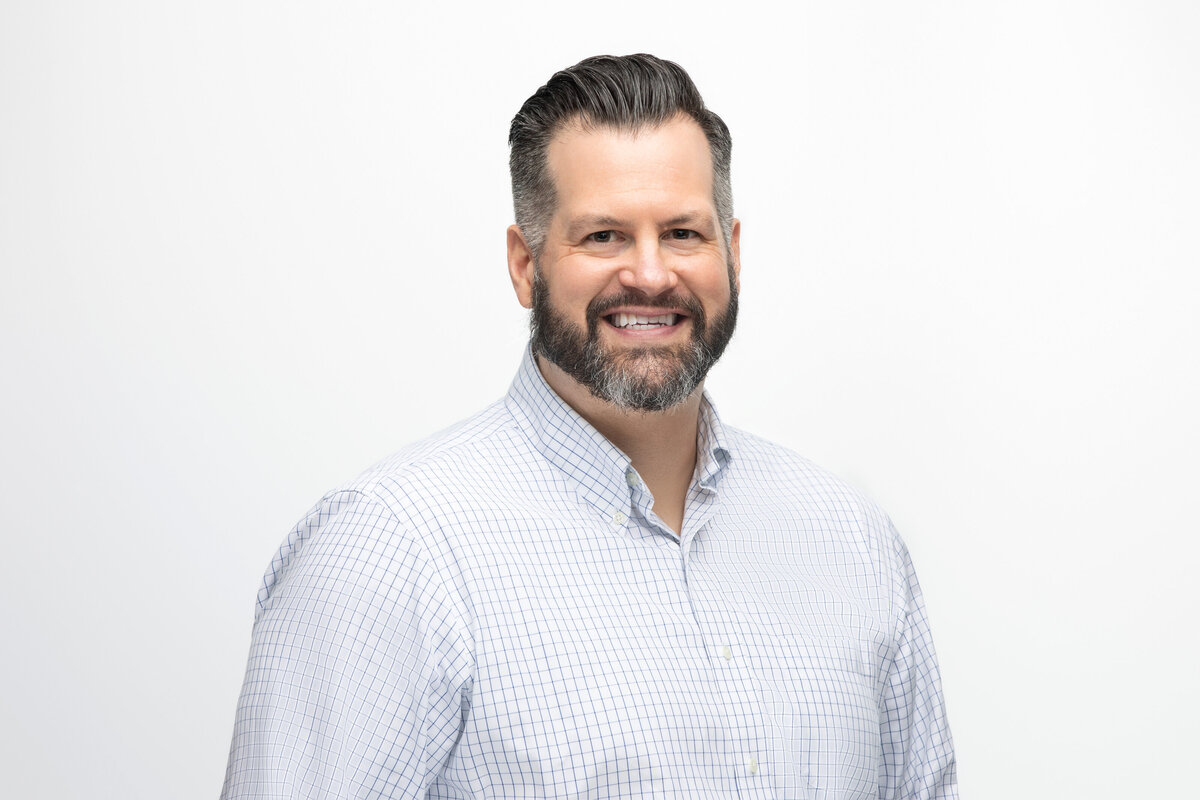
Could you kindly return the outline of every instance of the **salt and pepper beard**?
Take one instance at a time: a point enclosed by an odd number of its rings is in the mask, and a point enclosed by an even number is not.
[[[683,403],[699,385],[724,351],[735,330],[738,304],[736,280],[730,268],[730,299],[724,311],[709,321],[703,308],[695,298],[669,295],[652,298],[633,289],[617,295],[593,300],[586,311],[587,332],[552,306],[545,279],[535,265],[531,319],[532,347],[535,352],[556,365],[600,399],[630,411],[662,411]],[[616,352],[605,349],[599,340],[599,328],[607,312],[623,306],[684,309],[691,323],[691,333],[688,343],[670,346],[642,346]]]

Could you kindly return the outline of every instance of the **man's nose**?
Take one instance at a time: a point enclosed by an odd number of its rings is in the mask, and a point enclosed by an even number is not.
[[[670,291],[678,285],[678,279],[663,251],[662,244],[655,238],[647,242],[638,244],[630,253],[631,261],[620,270],[619,279],[623,286],[637,289],[650,296],[655,296]]]

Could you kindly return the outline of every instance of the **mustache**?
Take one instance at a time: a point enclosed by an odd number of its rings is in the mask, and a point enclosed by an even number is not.
[[[597,298],[590,302],[585,313],[589,327],[614,308],[632,305],[647,307],[683,309],[700,326],[705,320],[704,309],[696,298],[673,293],[663,295],[651,296],[635,289],[628,289],[617,294],[602,298]]]

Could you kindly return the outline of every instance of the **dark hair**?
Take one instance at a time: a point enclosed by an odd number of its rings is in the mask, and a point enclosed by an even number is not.
[[[510,126],[510,170],[516,220],[535,259],[540,256],[549,222],[556,204],[554,185],[547,166],[547,147],[558,129],[569,123],[634,131],[663,124],[680,115],[687,115],[699,125],[708,140],[713,162],[714,205],[728,248],[733,218],[730,167],[732,141],[728,128],[720,117],[705,107],[701,95],[684,69],[676,64],[645,53],[625,56],[593,56],[557,73],[523,104]]]

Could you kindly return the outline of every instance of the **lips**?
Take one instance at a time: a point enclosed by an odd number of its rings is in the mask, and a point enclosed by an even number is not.
[[[597,336],[597,326],[609,327],[624,336],[669,337],[684,327],[684,323],[688,323],[693,332],[703,332],[705,325],[705,311],[696,298],[680,293],[673,293],[651,297],[639,291],[629,290],[604,298],[597,298],[590,303],[586,312],[587,325],[591,336]]]

